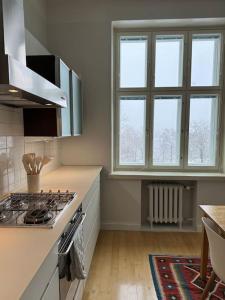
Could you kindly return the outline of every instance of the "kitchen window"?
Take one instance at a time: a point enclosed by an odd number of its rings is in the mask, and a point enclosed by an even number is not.
[[[211,171],[220,170],[223,132],[221,119],[224,70],[222,58],[223,48],[223,31],[215,29],[194,31],[190,30],[180,31],[172,30],[168,31],[160,29],[160,31],[128,32],[117,31],[114,36],[115,46],[114,65],[113,134],[113,162],[115,170],[158,170]]]

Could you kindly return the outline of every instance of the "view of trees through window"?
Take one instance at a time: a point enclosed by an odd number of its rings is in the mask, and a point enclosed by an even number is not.
[[[182,98],[173,96],[172,97],[164,96],[159,97],[154,97],[154,111],[153,116],[154,120],[153,127],[153,165],[172,165],[176,166],[179,165],[180,159],[180,144],[181,122],[181,114]]]
[[[215,161],[217,125],[217,103],[218,101],[216,96],[192,96],[190,103],[189,138],[189,143],[188,152],[189,154],[188,161],[190,165],[214,165]]]
[[[135,164],[144,164],[145,160],[145,104],[146,100],[145,97],[121,97],[120,102],[120,164],[126,164],[130,165]]]
[[[220,99],[221,85],[220,55],[222,51],[221,47],[221,32],[209,33],[194,33],[190,32],[170,34],[162,33],[147,35],[119,35],[118,44],[120,54],[118,58],[119,74],[117,85],[118,93],[116,97],[118,116],[118,128],[116,145],[118,150],[118,166],[127,167],[136,166],[142,168],[163,168],[216,167],[219,144],[217,138],[219,126],[219,119],[218,115]],[[187,53],[187,49],[192,50]],[[185,53],[189,55],[184,57]]]

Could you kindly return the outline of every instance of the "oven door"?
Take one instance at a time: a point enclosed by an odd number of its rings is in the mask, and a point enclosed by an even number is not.
[[[59,255],[59,270],[61,269],[62,270],[59,274],[60,299],[61,300],[73,300],[79,285],[80,280],[79,279],[75,279],[72,281],[68,279],[67,273],[66,271],[69,267],[68,262],[69,264],[68,256],[70,255],[70,251],[74,243],[74,237],[79,226],[82,226],[84,220],[86,216],[86,214],[81,212],[80,216],[73,221],[72,222],[69,229],[66,233],[64,239],[59,243],[63,245],[64,246],[60,247],[58,255]]]

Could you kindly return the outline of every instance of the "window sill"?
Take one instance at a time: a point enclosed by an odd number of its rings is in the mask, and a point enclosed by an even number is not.
[[[225,180],[225,173],[221,173],[217,172],[216,173],[210,172],[205,173],[203,172],[155,172],[133,171],[114,171],[109,174],[109,178],[116,179],[157,179],[164,180],[162,179],[177,180]]]

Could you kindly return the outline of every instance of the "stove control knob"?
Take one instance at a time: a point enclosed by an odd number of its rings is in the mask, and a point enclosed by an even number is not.
[[[52,190],[50,188],[49,193],[52,193]]]
[[[69,193],[69,190],[66,190],[66,193]]]
[[[58,190],[58,193],[60,193],[60,190]]]

